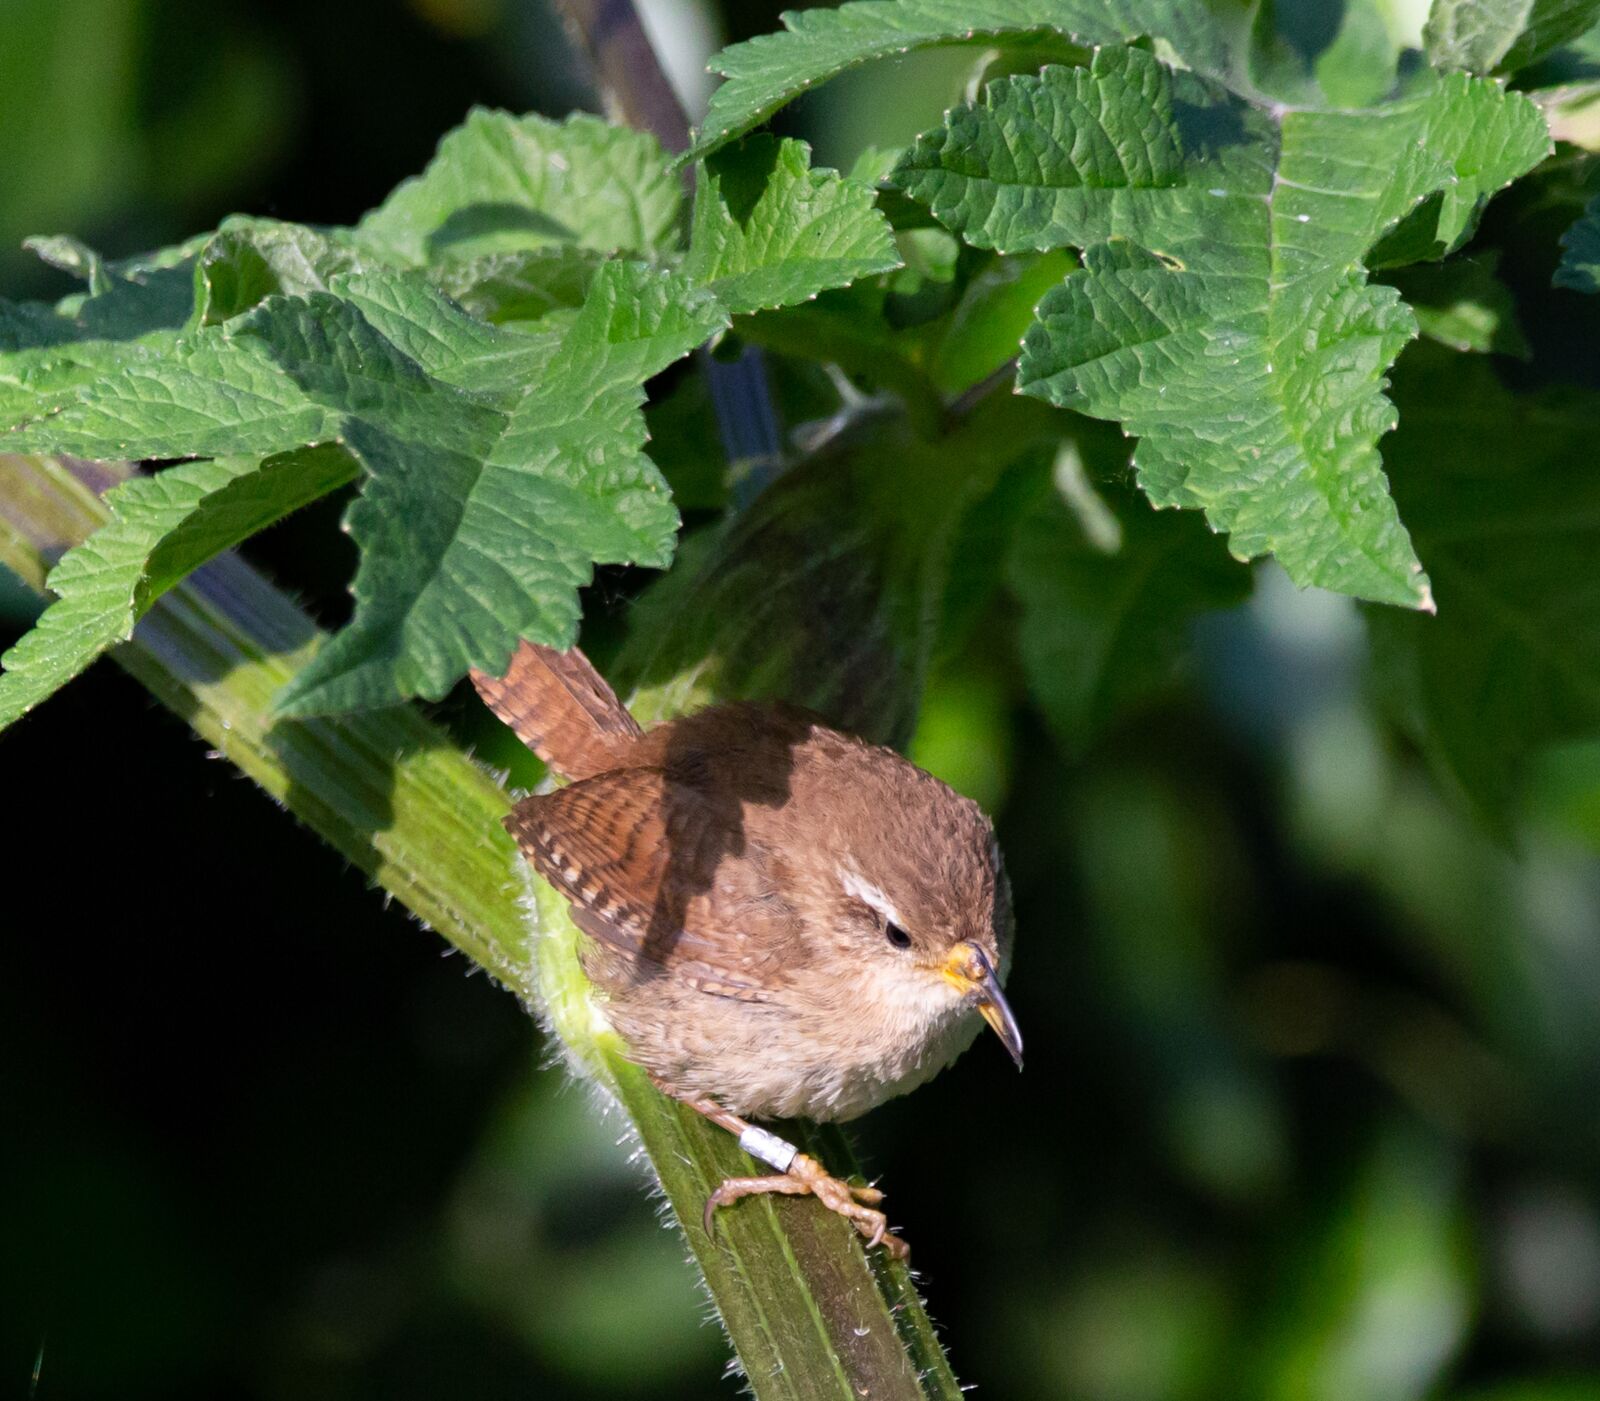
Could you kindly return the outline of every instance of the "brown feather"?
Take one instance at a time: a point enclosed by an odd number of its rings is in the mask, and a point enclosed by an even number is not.
[[[599,961],[594,971],[602,985],[639,982],[669,973],[704,992],[762,1001],[778,988],[798,956],[792,913],[773,877],[769,852],[747,841],[738,818],[713,804],[696,786],[676,781],[658,768],[607,773],[519,803],[505,823],[531,864],[572,902],[579,927],[624,959]]]
[[[562,652],[525,641],[519,645],[503,677],[495,678],[474,669],[471,674],[474,686],[488,707],[557,773],[577,781],[618,767],[642,730],[586,656],[578,649]]]

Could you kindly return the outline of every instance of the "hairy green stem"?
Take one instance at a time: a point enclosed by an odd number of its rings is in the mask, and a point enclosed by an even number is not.
[[[706,1194],[724,1177],[753,1170],[730,1136],[655,1091],[604,1024],[577,962],[577,933],[559,896],[526,875],[501,824],[509,799],[444,733],[411,707],[294,721],[274,717],[271,699],[311,656],[323,636],[300,609],[238,557],[225,554],[164,595],[113,657],[212,746],[411,910],[525,1001],[539,1004],[571,1056],[620,1101],[679,1220],[751,1384],[759,1398],[958,1398],[960,1391],[905,1270],[875,1251],[869,1258],[850,1225],[809,1199],[757,1198],[722,1214],[714,1241],[698,1224]],[[108,519],[98,493],[119,478],[115,469],[50,459],[0,456],[0,562],[38,593],[55,558]],[[795,1126],[795,1136],[836,1171],[849,1170],[849,1150],[839,1133]],[[642,717],[654,720],[697,699],[692,684],[680,683],[638,698]]]

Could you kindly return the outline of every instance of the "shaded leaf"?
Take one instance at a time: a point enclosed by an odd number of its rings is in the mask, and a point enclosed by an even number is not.
[[[899,414],[866,414],[790,468],[738,515],[716,530],[691,538],[674,568],[636,604],[619,669],[631,684],[644,685],[678,705],[691,690],[720,697],[782,698],[811,707],[851,731],[885,743],[904,744],[909,737],[938,626],[954,541],[970,507],[990,490],[1004,468],[1059,434],[1059,417],[1043,406],[1014,396],[994,396],[948,436],[932,441],[918,437]]]
[[[313,292],[328,291],[334,274],[361,270],[364,263],[345,230],[318,230],[302,225],[267,219],[236,216],[225,221],[201,249],[196,265],[194,320],[199,325],[216,325],[250,309],[272,295],[302,296]]]
[[[1289,100],[1343,107],[1367,107],[1393,95],[1400,82],[1401,43],[1395,31],[1392,0],[1345,0],[1339,5],[1305,4],[1290,0],[1260,0],[1248,67],[1252,82],[1263,92]]]
[[[951,543],[949,563],[940,600],[934,667],[942,685],[969,669],[974,653],[974,632],[989,619],[995,600],[1002,594],[1011,546],[1021,521],[1039,505],[1042,478],[1057,447],[1056,441],[1045,441],[1003,470],[992,490],[978,497],[963,514]]]
[[[645,412],[651,443],[651,456],[670,487],[675,504],[683,512],[720,512],[728,507],[730,464],[725,454],[712,448],[718,441],[719,427],[706,375],[696,374],[678,378],[670,393],[652,399]]]
[[[53,264],[87,279],[89,294],[69,297],[52,307],[0,303],[0,429],[59,410],[78,389],[123,366],[152,365],[174,350],[184,327],[218,324],[255,306],[269,295],[326,291],[334,273],[357,270],[364,264],[343,230],[320,230],[275,220],[238,216],[226,220],[215,233],[133,259],[109,263],[74,239],[30,239],[30,245]]]
[[[1539,160],[1549,143],[1535,108],[1497,86],[1458,75],[1372,113],[1259,108],[1194,72],[1174,72],[1140,49],[1107,48],[1085,69],[1054,69],[993,84],[983,105],[958,109],[945,127],[920,139],[895,173],[898,184],[971,243],[1004,251],[1081,246],[1084,266],[1044,299],[1024,345],[1018,386],[1051,402],[1117,421],[1142,438],[1135,461],[1140,482],[1156,505],[1202,507],[1241,559],[1272,551],[1296,581],[1412,607],[1428,607],[1428,586],[1387,493],[1375,442],[1393,423],[1393,408],[1381,393],[1384,370],[1415,330],[1415,319],[1390,289],[1368,286],[1361,259],[1383,232],[1432,193],[1443,192],[1432,224],[1447,246],[1464,233],[1484,196]]]
[[[1231,607],[1249,595],[1250,573],[1231,558],[1222,541],[1190,514],[1153,511],[1129,486],[1091,486],[1076,448],[1068,443],[1058,455],[1053,473],[1037,478],[1035,503],[1017,529],[1005,562],[1009,586],[1022,605],[1019,643],[1031,693],[1067,750],[1080,753],[1106,726],[1171,681],[1186,652],[1193,619],[1202,612]]]
[[[357,614],[296,679],[281,701],[286,712],[300,714],[370,705],[414,694],[438,697],[472,665],[499,673],[520,638],[569,647],[577,636],[578,588],[590,581],[593,563],[638,563],[664,568],[672,554],[678,519],[665,483],[644,453],[643,382],[699,344],[726,322],[720,305],[673,274],[654,273],[637,264],[612,263],[598,272],[584,307],[547,367],[503,411],[487,419],[473,406],[435,421],[425,398],[416,398],[417,429],[392,409],[382,420],[351,423],[348,439],[374,476],[348,521],[364,555],[353,586]],[[489,370],[499,385],[528,381],[502,363]]]
[[[1396,288],[1415,313],[1421,334],[1457,350],[1505,354],[1524,358],[1531,352],[1517,320],[1514,300],[1509,288],[1496,276],[1497,254],[1464,256],[1439,263],[1426,263],[1389,273],[1382,281]]]
[[[92,281],[89,293],[70,296],[56,304],[0,302],[0,430],[9,427],[68,396],[75,389],[123,366],[149,361],[172,346],[193,308],[193,250],[186,247],[175,261],[108,264],[74,240],[34,240],[33,244]]]
[[[1378,239],[1365,260],[1368,269],[1393,268],[1420,261],[1441,259],[1462,247],[1475,232],[1488,199],[1551,153],[1552,145],[1542,114],[1521,94],[1506,94],[1498,80],[1468,80],[1462,74],[1447,75],[1439,85],[1431,75],[1424,74],[1410,99],[1380,109],[1385,116],[1419,105],[1429,129],[1424,160],[1443,162],[1443,175],[1392,230]]]
[[[873,387],[888,390],[900,396],[925,433],[936,433],[944,409],[936,388],[917,360],[917,336],[896,330],[887,317],[888,292],[879,278],[818,295],[816,301],[758,314],[740,323],[739,334],[744,338],[793,358],[831,363]]]
[[[1568,229],[1561,239],[1563,254],[1553,280],[1556,286],[1589,293],[1600,291],[1600,196],[1596,196],[1585,208],[1582,214]]]
[[[97,252],[74,237],[63,235],[49,236],[34,236],[24,240],[23,246],[49,265],[79,278],[88,284],[90,296],[110,291],[112,283],[103,260]]]
[[[1500,384],[1489,364],[1419,347],[1401,366],[1394,383],[1403,425],[1385,448],[1391,480],[1437,588],[1439,614],[1435,619],[1374,610],[1367,615],[1380,694],[1447,784],[1462,793],[1489,825],[1503,832],[1525,760],[1532,748],[1558,738],[1600,732],[1600,578],[1592,564],[1600,554],[1600,479],[1590,446],[1600,398],[1572,389],[1513,396]]]
[[[744,314],[809,300],[819,292],[898,267],[901,263],[888,223],[876,209],[873,190],[830,171],[809,169],[809,148],[802,142],[761,136],[715,153],[705,164],[697,189],[689,249],[684,266],[685,275],[713,290],[732,314]]]
[[[941,391],[956,394],[978,383],[1019,354],[1024,333],[1033,321],[1037,304],[1076,267],[1076,260],[1061,251],[1036,255],[1023,254],[999,260],[973,278],[953,312],[933,353],[930,372]]]
[[[523,251],[494,254],[442,264],[429,270],[430,280],[471,314],[494,324],[540,320],[554,313],[575,311],[583,303],[593,276],[606,257],[602,253],[568,244],[559,244]]]
[[[137,621],[167,589],[204,562],[354,478],[359,468],[350,456],[335,446],[297,450],[264,462],[236,458],[181,464],[152,477],[135,477],[106,496],[114,519],[60,559],[47,580],[57,599],[46,608],[36,626],[0,659],[0,729],[11,723],[83,670],[106,649],[129,638]]]
[[[885,293],[882,312],[888,324],[899,331],[928,326],[954,307],[964,285],[961,242],[942,228],[930,227],[896,231],[894,241],[904,265],[882,280]]]
[[[91,383],[81,383],[0,438],[0,450],[16,452],[63,452],[96,460],[221,456],[278,451],[338,437],[337,418],[304,393],[274,356],[275,349],[287,360],[299,351],[308,369],[320,358],[336,359],[335,374],[352,378],[362,372],[367,351],[377,373],[384,347],[363,323],[364,342],[331,340],[326,325],[340,303],[323,293],[315,301],[276,300],[231,323],[173,341],[168,354],[143,358]],[[277,343],[291,324],[299,344],[293,351]],[[319,358],[310,341],[323,341]]]

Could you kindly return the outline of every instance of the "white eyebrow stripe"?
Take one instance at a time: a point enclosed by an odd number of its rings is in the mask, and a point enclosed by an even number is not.
[[[880,914],[891,924],[903,925],[900,914],[885,894],[877,887],[868,881],[853,867],[838,866],[836,870],[842,886],[846,894],[862,901]]]

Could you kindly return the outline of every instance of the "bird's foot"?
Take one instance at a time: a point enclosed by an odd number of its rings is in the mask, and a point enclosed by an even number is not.
[[[887,1217],[877,1208],[883,1199],[883,1193],[874,1187],[852,1184],[829,1174],[818,1161],[804,1154],[796,1154],[785,1173],[766,1176],[731,1178],[724,1181],[708,1198],[704,1215],[704,1226],[708,1235],[712,1233],[715,1211],[745,1196],[772,1193],[791,1195],[813,1195],[826,1207],[849,1220],[870,1246],[881,1245],[902,1262],[909,1258],[909,1248],[903,1240],[889,1231]]]

